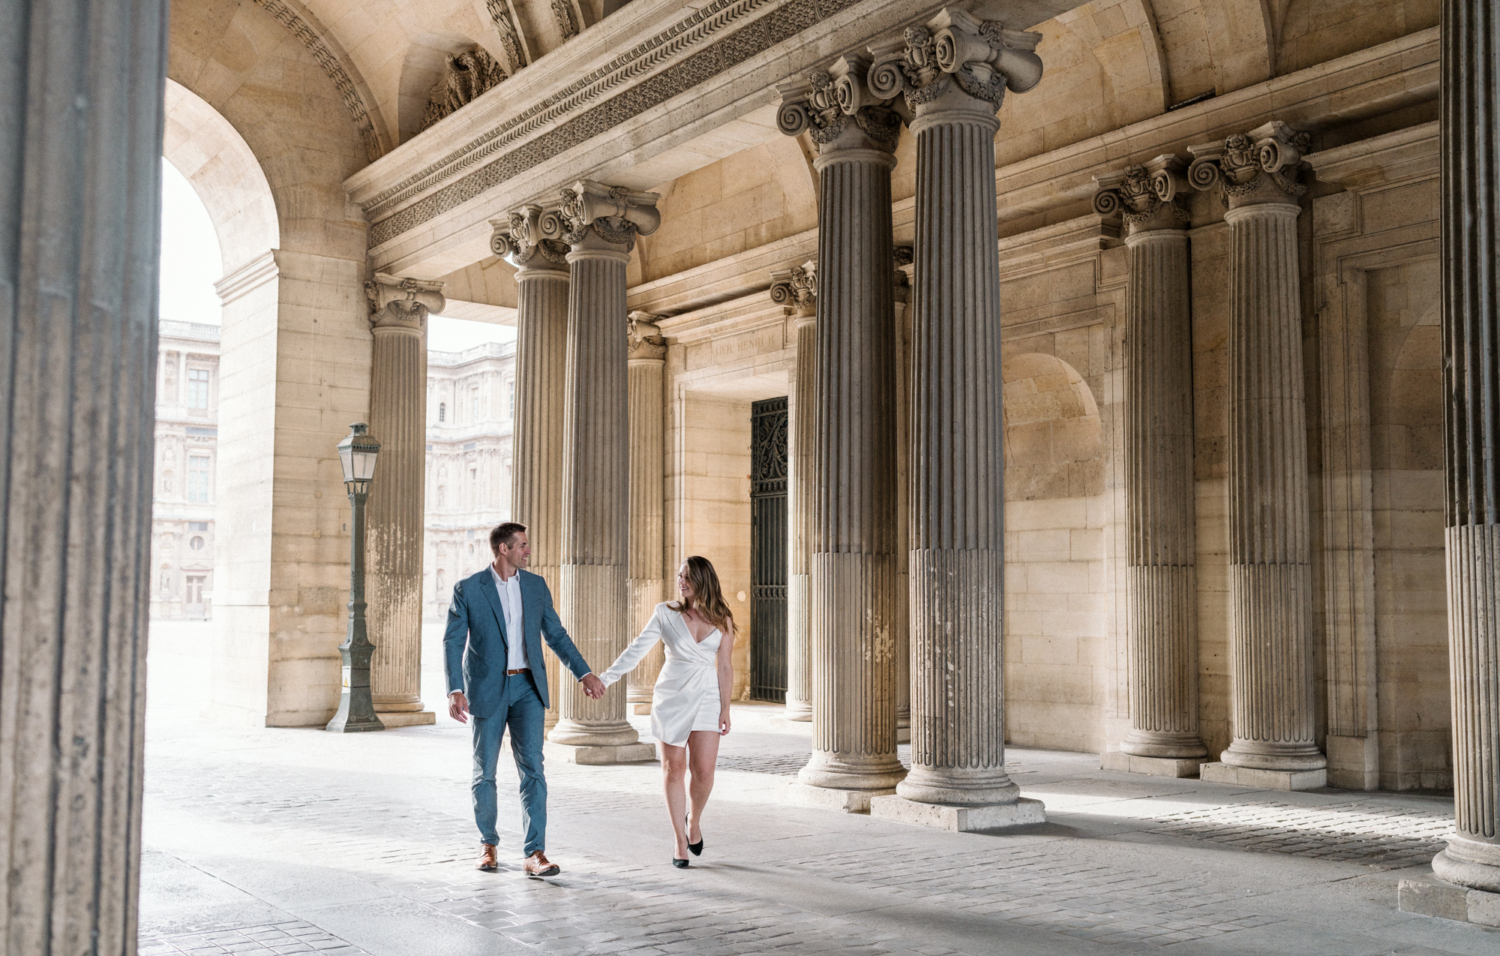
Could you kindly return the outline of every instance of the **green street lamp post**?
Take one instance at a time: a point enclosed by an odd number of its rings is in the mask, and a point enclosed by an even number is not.
[[[367,635],[364,593],[365,508],[381,443],[368,434],[368,424],[356,423],[351,426],[351,432],[338,446],[345,483],[352,505],[351,542],[351,596],[346,640],[340,647],[343,668],[342,695],[338,712],[325,728],[329,731],[346,733],[384,730],[384,726],[375,713],[371,694],[370,671],[374,647]]]

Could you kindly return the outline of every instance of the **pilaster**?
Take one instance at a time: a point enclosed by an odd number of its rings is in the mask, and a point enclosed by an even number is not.
[[[372,484],[368,507],[367,574],[368,629],[375,651],[371,666],[371,691],[377,716],[386,727],[433,724],[436,716],[420,700],[422,576],[426,421],[426,332],[428,315],[444,308],[441,283],[377,273],[364,284],[373,334],[369,431],[381,441],[378,475]]]
[[[630,492],[629,410],[626,269],[637,234],[653,233],[660,223],[656,194],[637,192],[583,180],[563,192],[558,213],[541,218],[544,235],[567,243],[570,272],[563,437],[562,536],[559,613],[576,646],[591,666],[602,671],[625,648],[631,638],[627,577],[629,568]],[[566,760],[582,763],[614,763],[654,759],[654,748],[642,743],[626,718],[625,688],[613,686],[602,700],[590,700],[576,680],[560,680],[560,718],[548,739]]]
[[[1500,120],[1500,52],[1495,7],[1486,0],[1445,0],[1442,11],[1441,212],[1446,473],[1449,642],[1455,766],[1455,834],[1432,864],[1437,876],[1474,890],[1500,893],[1500,614],[1500,414],[1494,399],[1500,388],[1500,356],[1494,345],[1500,321],[1500,180],[1500,146],[1494,133]]]
[[[1206,764],[1200,773],[1206,780],[1288,789],[1309,789],[1326,785],[1326,761],[1316,742],[1312,631],[1313,606],[1304,379],[1296,221],[1301,209],[1296,199],[1306,190],[1297,180],[1309,137],[1275,120],[1250,132],[1189,149],[1195,158],[1187,173],[1194,188],[1217,191],[1227,208],[1225,218],[1230,227],[1228,450],[1233,741],[1217,763]]]
[[[812,757],[800,773],[793,799],[825,803],[831,790],[841,806],[863,808],[873,793],[888,793],[906,773],[896,755],[895,568],[895,404],[890,386],[895,374],[890,175],[901,119],[888,100],[872,97],[865,83],[868,61],[853,56],[840,58],[829,70],[808,73],[806,86],[784,89],[778,125],[790,136],[807,130],[819,151],[814,163],[820,177],[814,389],[815,415],[809,585],[812,643]]]
[[[1196,556],[1194,522],[1192,366],[1187,215],[1178,195],[1186,190],[1182,159],[1167,154],[1148,163],[1096,178],[1095,211],[1104,216],[1124,214],[1129,263],[1125,312],[1126,378],[1124,442],[1130,661],[1129,684],[1131,730],[1118,752],[1101,755],[1103,768],[1170,776],[1196,776],[1208,753],[1198,733],[1198,688]]]
[[[808,567],[812,533],[816,420],[815,370],[816,366],[816,262],[811,262],[772,272],[771,296],[794,320],[797,348],[789,406],[789,511],[787,692],[784,717],[794,721],[812,721],[811,614]]]
[[[657,604],[665,599],[667,584],[664,565],[664,371],[667,346],[653,315],[637,311],[629,316],[627,352],[628,356],[630,495],[629,569],[627,583],[630,605],[630,637],[639,633],[649,621]],[[664,644],[658,643],[628,676],[627,702],[636,714],[650,714],[654,685],[664,663]]]
[[[517,337],[511,519],[527,526],[533,552],[529,569],[543,577],[555,598],[560,592],[563,433],[568,315],[568,268],[565,243],[542,236],[541,219],[549,212],[538,204],[525,204],[504,220],[493,220],[492,252],[517,268]],[[546,713],[545,725],[548,731],[558,722],[561,663],[549,648],[544,647],[551,703]]]

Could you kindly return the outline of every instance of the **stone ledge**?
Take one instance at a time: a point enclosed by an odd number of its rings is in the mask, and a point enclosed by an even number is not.
[[[1230,766],[1219,762],[1209,762],[1201,765],[1199,775],[1203,781],[1260,789],[1297,791],[1319,789],[1327,786],[1327,769],[1304,771],[1278,771]]]
[[[1400,911],[1425,916],[1466,922],[1489,927],[1500,927],[1500,894],[1471,889],[1434,879],[1428,880],[1401,880],[1398,889],[1398,907]]]
[[[605,746],[580,746],[547,741],[544,745],[544,754],[565,763],[594,766],[634,763],[654,762],[658,759],[654,744],[641,743]]]
[[[433,711],[408,712],[377,712],[377,716],[386,729],[413,726],[435,725],[436,719]]]
[[[784,802],[796,806],[850,813],[870,813],[872,798],[894,794],[894,789],[876,790],[850,790],[816,787],[796,782],[790,782],[785,785],[781,795]]]
[[[970,807],[947,806],[914,801],[894,795],[873,797],[870,801],[869,810],[871,817],[902,823],[960,832],[971,832],[1047,823],[1043,801],[1022,797],[1016,803]]]
[[[1209,762],[1207,757],[1186,759],[1147,757],[1116,751],[1100,754],[1100,766],[1102,770],[1157,776],[1179,778],[1193,778],[1199,776],[1201,766]]]

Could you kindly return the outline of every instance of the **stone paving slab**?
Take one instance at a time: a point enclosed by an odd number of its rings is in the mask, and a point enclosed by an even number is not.
[[[689,870],[673,870],[657,766],[582,767],[549,761],[549,854],[564,866],[559,879],[531,881],[520,873],[519,809],[508,759],[500,791],[501,872],[487,875],[471,868],[476,846],[468,803],[467,730],[447,722],[355,737],[296,730],[241,730],[155,720],[148,725],[142,954],[306,952],[269,947],[252,934],[292,925],[305,935],[276,943],[297,947],[315,931],[332,952],[381,956],[484,953],[921,954],[928,956],[1137,953],[1500,953],[1500,932],[1403,913],[1396,908],[1397,881],[1423,870],[1451,821],[1451,807],[1429,796],[1252,791],[1198,781],[1101,772],[1095,755],[1012,749],[1007,760],[1025,795],[1046,801],[1049,823],[1012,831],[962,834],[786,806],[776,796],[807,755],[807,735],[765,731],[775,723],[752,712],[725,741],[714,799],[704,820],[706,852]]]

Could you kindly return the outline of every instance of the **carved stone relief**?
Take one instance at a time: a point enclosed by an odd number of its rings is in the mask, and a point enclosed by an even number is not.
[[[432,89],[420,129],[425,130],[507,79],[507,75],[499,63],[480,47],[472,50],[448,56],[446,74]]]

